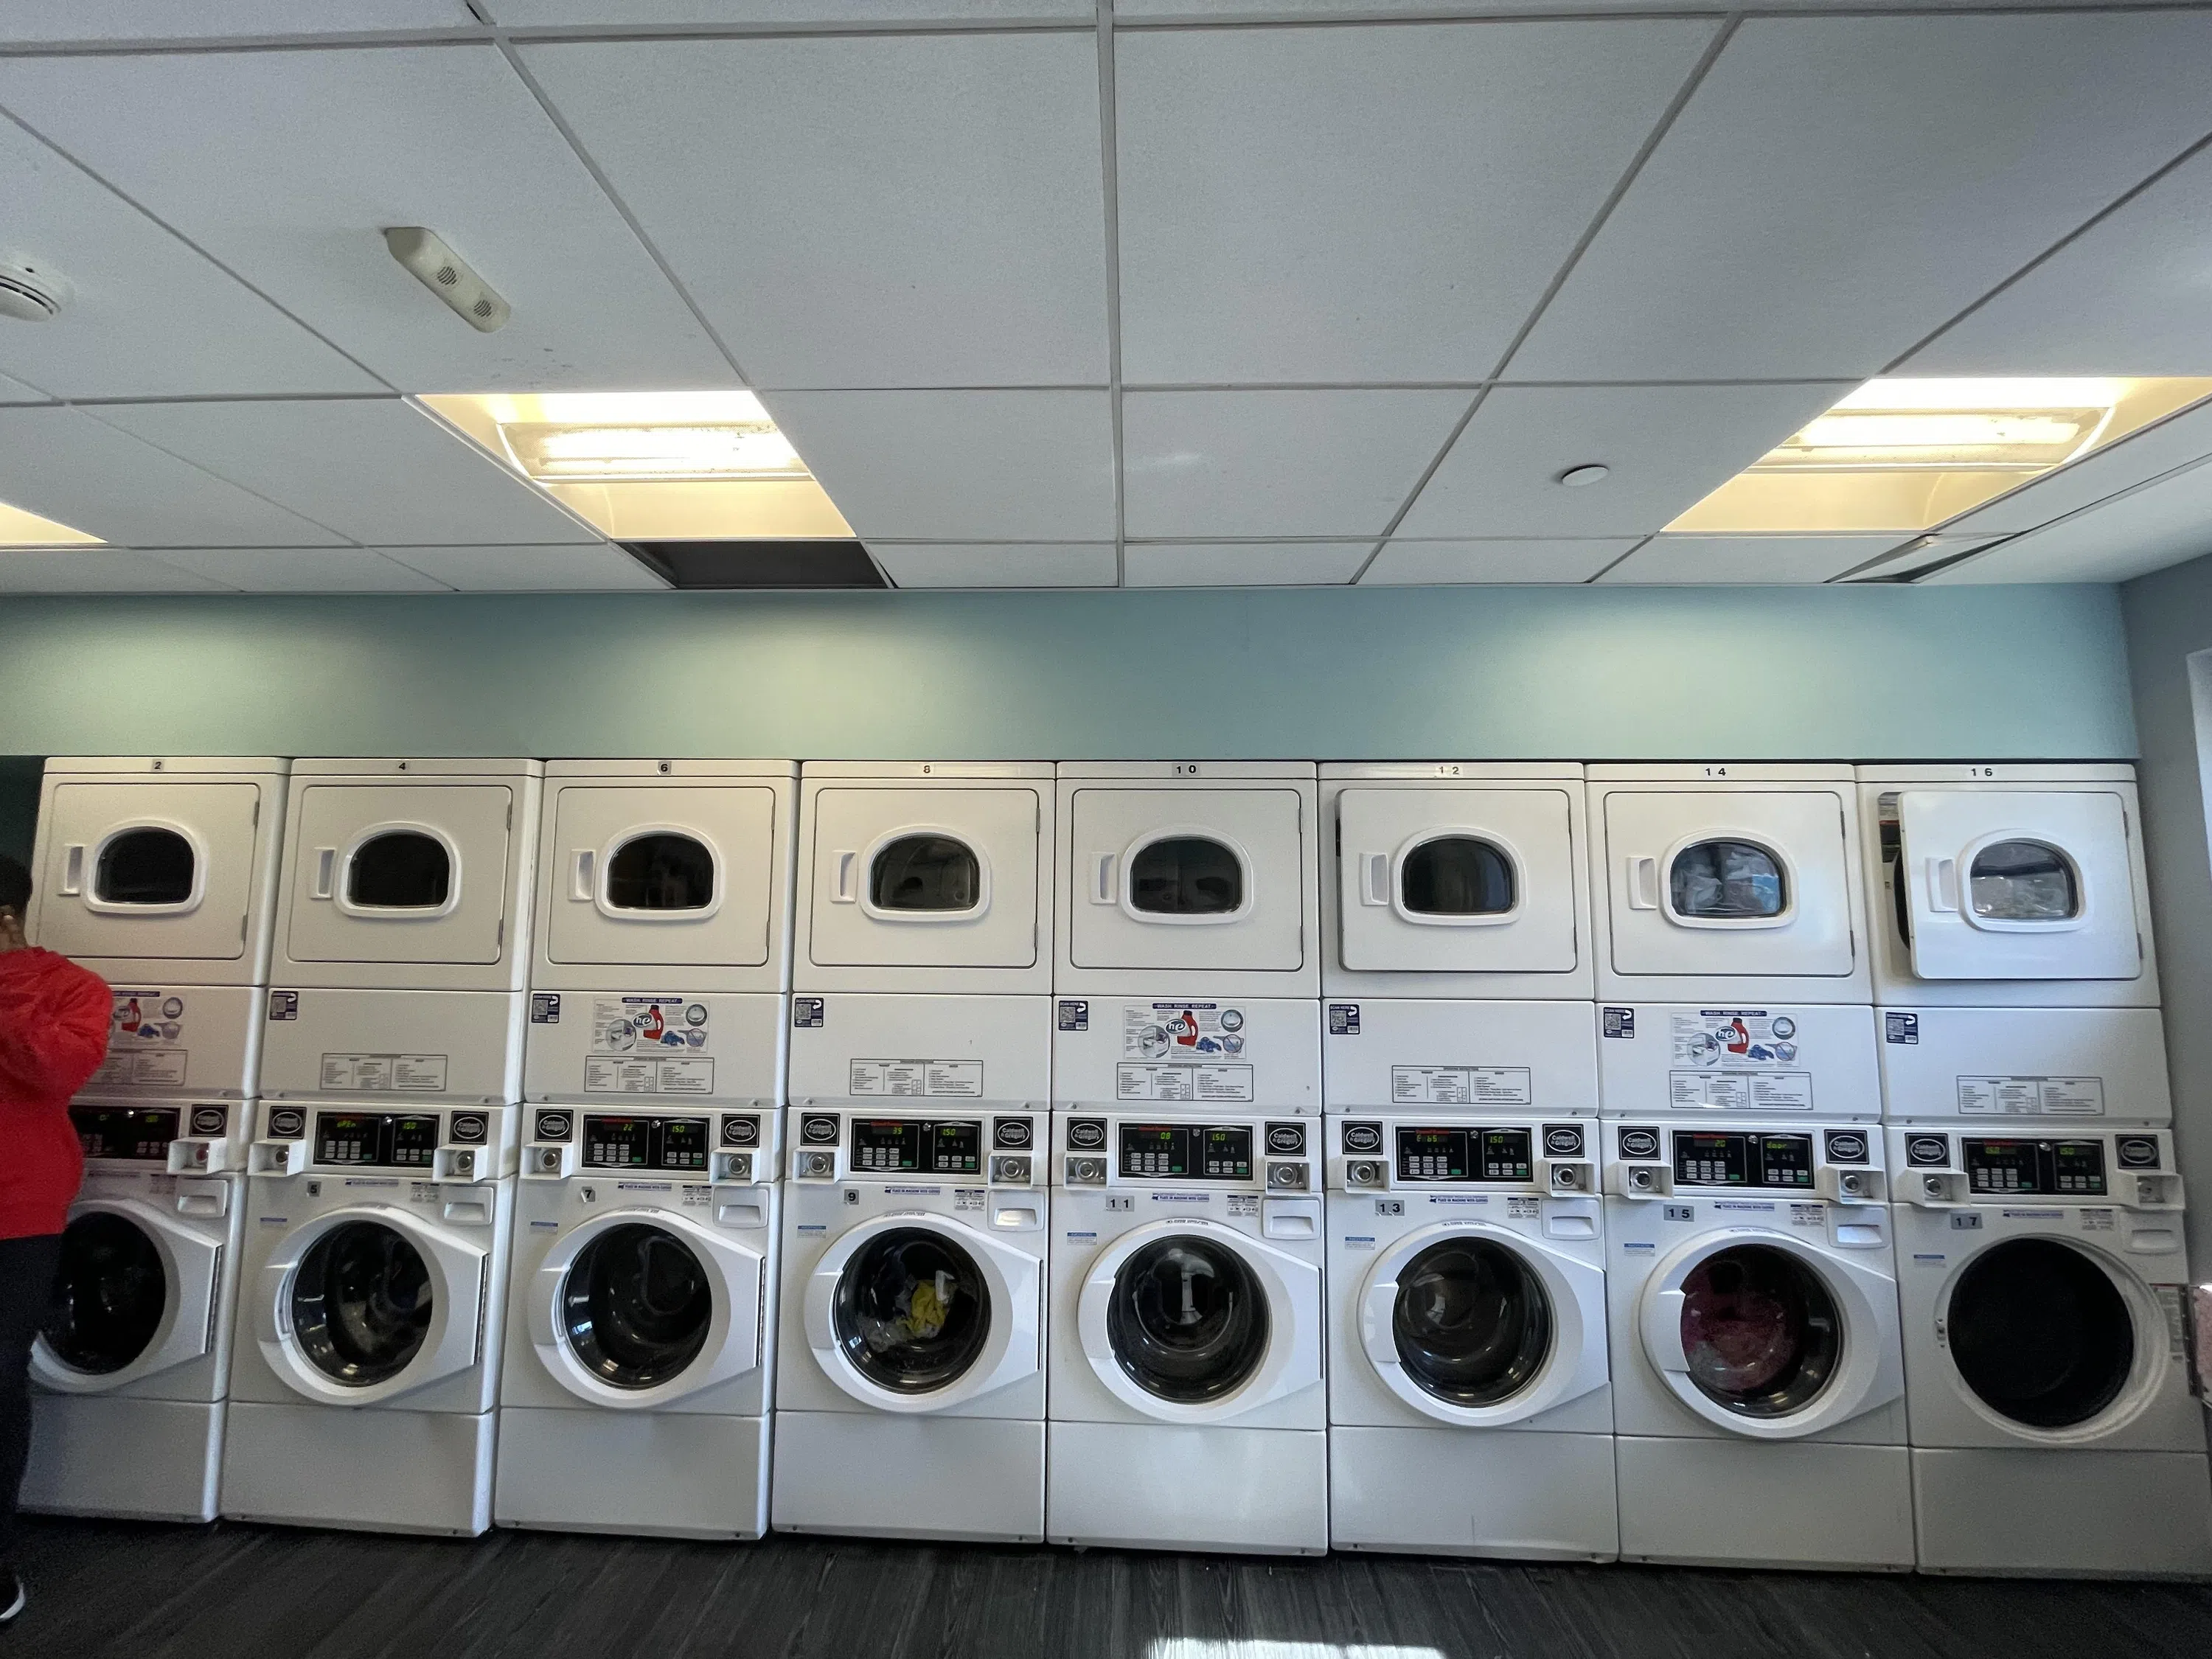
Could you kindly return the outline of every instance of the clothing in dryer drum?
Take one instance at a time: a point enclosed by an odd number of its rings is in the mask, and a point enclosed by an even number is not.
[[[1732,1412],[1751,1418],[1781,1419],[1805,1408],[1828,1384],[1840,1354],[1843,1322],[1833,1297],[1818,1275],[1802,1261],[1770,1247],[1747,1243],[1706,1256],[1688,1275],[1682,1287],[1681,1335],[1691,1380],[1706,1397]]]

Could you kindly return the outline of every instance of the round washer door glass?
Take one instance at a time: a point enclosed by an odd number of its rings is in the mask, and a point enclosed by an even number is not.
[[[1392,1324],[1395,1350],[1407,1373],[1423,1390],[1451,1405],[1479,1408],[1498,1404],[1525,1389],[1541,1370],[1553,1340],[1553,1316],[1548,1295],[1523,1258],[1492,1239],[1470,1237],[1441,1240],[1425,1248],[1401,1269]]]
[[[399,1375],[420,1352],[431,1321],[434,1298],[427,1267],[416,1247],[392,1228],[380,1223],[357,1220],[343,1223],[314,1242],[295,1271],[289,1297],[295,1337],[301,1351],[316,1368],[343,1385],[369,1387]]]
[[[920,1395],[946,1388],[967,1372],[980,1355],[989,1334],[992,1316],[989,1294],[975,1261],[957,1241],[933,1229],[902,1226],[871,1238],[848,1262],[837,1285],[831,1319],[838,1346],[853,1366],[870,1382],[899,1393]]]
[[[1250,1266],[1237,1251],[1213,1239],[1180,1234],[1153,1241],[1135,1251],[1118,1270],[1106,1316],[1108,1340],[1122,1370],[1146,1392],[1170,1402],[1202,1403],[1230,1395],[1249,1380],[1265,1358],[1270,1336],[1270,1316],[1264,1291]]]
[[[2134,1369],[2135,1329],[2124,1299],[2105,1271],[2081,1252],[2053,1239],[2019,1238],[1997,1243],[1974,1258],[1960,1273],[1951,1295],[1948,1315],[1949,1351],[1964,1382],[1983,1402],[2005,1418],[2037,1429],[2059,1429],[2089,1421],[2106,1411],[2124,1389]]]
[[[563,1279],[558,1316],[565,1341],[589,1373],[615,1388],[644,1389],[672,1381],[692,1364],[703,1347],[713,1314],[713,1292],[706,1269],[690,1247],[663,1227],[629,1223],[609,1229],[586,1243]]]
[[[157,1334],[168,1298],[167,1277],[160,1252],[146,1232],[132,1220],[112,1212],[94,1212],[71,1220],[64,1231],[59,1277],[41,1332],[51,1351],[69,1369],[92,1375],[107,1375],[122,1370],[144,1352]]]
[[[1753,1419],[1778,1419],[1801,1411],[1819,1396],[1836,1372],[1842,1354],[1843,1324],[1833,1295],[1814,1270],[1797,1257],[1771,1246],[1745,1243],[1722,1249],[1698,1263],[1684,1282],[1680,1334],[1692,1380],[1704,1395],[1732,1413]]]

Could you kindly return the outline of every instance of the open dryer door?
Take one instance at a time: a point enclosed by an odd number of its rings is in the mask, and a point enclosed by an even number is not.
[[[2127,980],[2142,975],[2143,957],[2135,910],[2127,812],[2118,793],[2090,791],[2012,792],[1959,789],[1904,791],[1899,799],[1899,890],[1904,894],[1914,973],[1928,980]]]
[[[61,1394],[107,1394],[210,1353],[213,1344],[224,1244],[185,1226],[151,1205],[132,1199],[94,1198],[74,1205],[63,1236],[62,1262],[56,1295],[31,1354],[31,1375],[40,1386]],[[224,1194],[228,1199],[228,1183],[210,1182]]]

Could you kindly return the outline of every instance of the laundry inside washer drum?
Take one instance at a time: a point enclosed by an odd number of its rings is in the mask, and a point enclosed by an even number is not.
[[[945,1388],[965,1373],[980,1356],[990,1332],[992,1309],[981,1273],[972,1257],[955,1241],[929,1228],[894,1228],[868,1241],[848,1262],[840,1278],[833,1306],[833,1325],[841,1351],[864,1377],[883,1387],[909,1395]]]
[[[414,1360],[426,1338],[434,1312],[434,1295],[427,1267],[415,1247],[389,1226],[369,1221],[349,1221],[333,1229],[313,1243],[296,1270],[290,1296],[295,1337],[311,1364],[335,1380],[348,1386],[368,1387],[395,1377]]]
[[[1172,1402],[1199,1403],[1222,1398],[1245,1384],[1267,1353],[1271,1324],[1265,1294],[1249,1265],[1236,1251],[1212,1239],[1179,1236],[1152,1241],[1133,1254],[1117,1273],[1108,1310],[1108,1340],[1124,1371],[1149,1393]]]
[[[1731,1412],[1750,1418],[1771,1419],[1791,1415],[1809,1405],[1832,1381],[1842,1357],[1843,1333],[1839,1312],[1830,1290],[1807,1263],[1771,1245],[1739,1244],[1717,1251],[1698,1264],[1684,1280],[1680,1332],[1691,1378],[1702,1393]]]
[[[615,1388],[651,1389],[679,1376],[696,1358],[705,1343],[713,1312],[713,1296],[705,1272],[690,1248],[661,1227],[625,1223],[589,1241],[571,1267],[562,1285],[561,1315],[569,1347],[592,1373]]]
[[[1518,1255],[1488,1238],[1443,1239],[1422,1249],[1400,1271],[1392,1328],[1396,1352],[1408,1376],[1425,1391],[1449,1404],[1478,1408],[1500,1403],[1525,1389],[1540,1371],[1551,1348],[1553,1320],[1550,1301],[1540,1283]]]

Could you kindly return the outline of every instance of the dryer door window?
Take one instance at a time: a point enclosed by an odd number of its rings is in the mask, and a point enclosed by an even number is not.
[[[902,1394],[925,1395],[948,1387],[967,1373],[983,1352],[994,1318],[989,1294],[976,1261],[959,1243],[933,1228],[908,1227],[890,1230],[870,1240],[847,1262],[832,1305],[832,1323],[839,1347],[856,1371],[875,1385]]]
[[[100,848],[93,878],[94,896],[105,903],[119,906],[173,907],[189,903],[194,891],[198,861],[190,842],[175,830],[161,827],[137,827],[112,836]]]
[[[331,784],[305,787],[288,832],[290,890],[287,949],[297,962],[491,964],[504,959],[507,877],[513,866],[513,789],[504,785],[426,783],[413,786]]]
[[[641,1224],[618,1224],[591,1240],[578,1255],[563,1282],[557,1313],[564,1340],[591,1376],[615,1388],[649,1389],[673,1380],[694,1363],[704,1346],[714,1311],[714,1295],[708,1271],[691,1248],[664,1228]]]
[[[1443,1240],[1421,1250],[1401,1270],[1392,1323],[1395,1351],[1407,1375],[1424,1390],[1450,1405],[1470,1407],[1494,1407],[1523,1390],[1540,1375],[1553,1347],[1553,1316],[1549,1298],[1537,1276],[1520,1256],[1492,1240],[1472,1237]]]
[[[1130,860],[1129,895],[1131,907],[1147,915],[1167,916],[1227,916],[1243,908],[1247,882],[1242,860],[1234,850],[1219,842],[1202,836],[1183,836],[1155,840],[1143,846]]]
[[[47,848],[40,877],[40,944],[72,957],[229,962],[246,954],[261,788],[253,783],[59,783],[52,791],[41,839]]]
[[[1799,1258],[1769,1246],[1746,1243],[1721,1249],[1700,1261],[1684,1280],[1680,1334],[1692,1381],[1705,1395],[1734,1414],[1760,1419],[1784,1419],[1802,1411],[1820,1396],[1835,1374],[1842,1355],[1844,1320],[1834,1296],[1815,1271]]]
[[[1669,899],[1675,915],[1701,921],[1748,921],[1781,917],[1789,906],[1788,881],[1783,867],[1771,850],[1747,841],[1714,840],[1698,842],[1678,852],[1669,862]]]
[[[427,1336],[434,1310],[429,1270],[416,1247],[392,1228],[375,1222],[349,1220],[314,1241],[294,1273],[289,1296],[294,1338],[301,1352],[317,1370],[342,1385],[365,1388],[394,1378],[416,1358]]]
[[[1421,917],[1460,918],[1502,915],[1511,912],[1517,904],[1517,886],[1510,854],[1491,842],[1468,836],[1443,836],[1421,842],[1402,858],[1398,875],[1399,901],[1408,913]]]
[[[1149,1394],[1175,1403],[1199,1403],[1220,1399],[1243,1385],[1261,1366],[1268,1351],[1271,1322],[1265,1292],[1251,1267],[1234,1249],[1213,1239],[1180,1235],[1154,1241],[1134,1252],[1116,1273],[1106,1321],[1109,1342],[1124,1372]]]
[[[884,912],[943,913],[975,911],[983,901],[982,869],[975,852],[963,842],[948,835],[922,834],[898,837],[873,853],[868,877],[870,902]]]
[[[64,1232],[58,1282],[40,1334],[55,1358],[70,1370],[91,1375],[112,1375],[138,1359],[155,1340],[169,1300],[168,1278],[160,1250],[146,1232],[125,1216],[94,1211],[72,1220]]]
[[[818,966],[1022,969],[1036,966],[1041,951],[1038,899],[1042,801],[1036,786],[926,788],[820,787],[810,795],[801,856],[811,862],[807,949],[808,960]]]
[[[451,894],[453,878],[452,857],[444,844],[431,836],[400,830],[375,835],[360,842],[346,862],[345,890],[348,902],[364,909],[435,912],[445,906]]]
[[[2054,1240],[2019,1237],[1996,1244],[1975,1257],[1959,1275],[1950,1298],[1948,1319],[1950,1357],[1973,1395],[2003,1418],[2040,1430],[2063,1429],[2090,1421],[2106,1411],[2124,1389],[2135,1366],[2136,1335],[2126,1302],[2105,1271],[2081,1252]]]
[[[638,836],[623,843],[608,861],[605,896],[609,908],[620,911],[662,914],[702,911],[710,908],[715,896],[714,860],[711,850],[692,836],[665,832]]]
[[[2027,923],[2069,921],[2081,915],[2079,884],[2070,860],[2057,847],[2031,840],[2007,840],[1980,849],[1971,861],[1969,881],[1970,898],[1974,915],[1987,919]]]
[[[556,963],[757,967],[769,960],[771,919],[781,876],[779,836],[788,833],[785,798],[762,784],[609,784],[563,779],[549,785],[548,814],[552,824],[546,880],[547,954]]]

